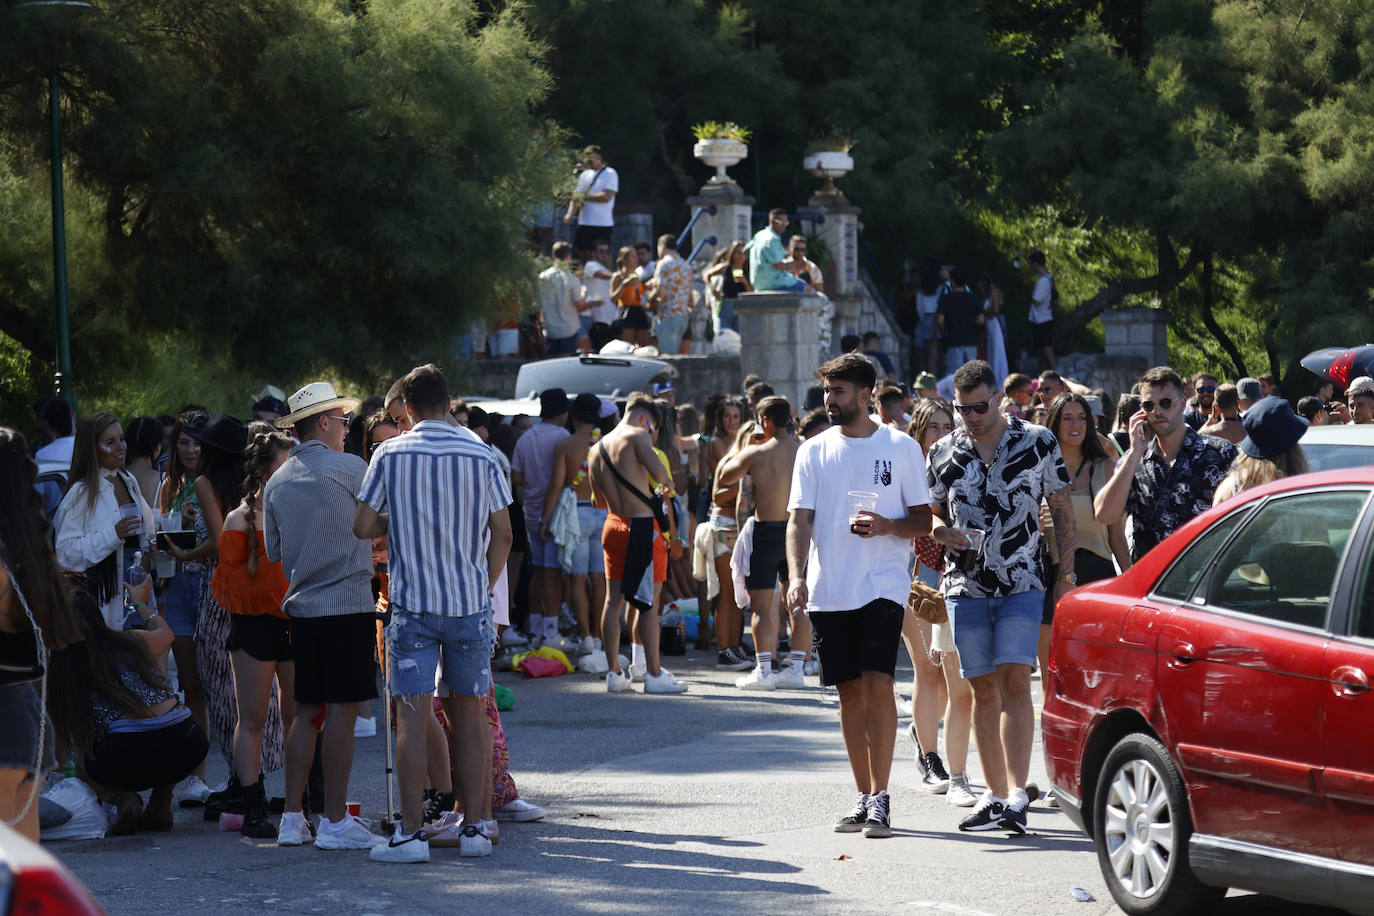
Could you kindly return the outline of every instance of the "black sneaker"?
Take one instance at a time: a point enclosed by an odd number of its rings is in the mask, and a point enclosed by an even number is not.
[[[863,829],[863,835],[867,838],[886,838],[892,835],[890,823],[889,793],[885,790],[869,797],[868,816]]]
[[[843,833],[853,833],[863,830],[867,821],[870,798],[866,793],[859,793],[853,810],[834,825],[834,832]]]
[[[998,823],[999,828],[1013,834],[1022,835],[1026,834],[1027,810],[1028,805],[1006,807]]]
[[[736,671],[742,671],[752,667],[752,663],[743,657],[737,648],[727,648],[718,651],[718,657],[716,666],[717,670]]]
[[[963,819],[958,826],[961,831],[984,831],[998,829],[1002,818],[1006,810],[1005,803],[992,797],[989,793],[985,793],[980,799],[973,812]]]
[[[917,767],[923,781],[928,771],[921,743],[918,737],[916,727],[913,721],[907,730],[915,748],[915,759]]]
[[[923,760],[925,774],[922,779],[922,787],[928,794],[942,795],[948,792],[950,782],[950,778],[938,754],[933,751],[924,755]]]

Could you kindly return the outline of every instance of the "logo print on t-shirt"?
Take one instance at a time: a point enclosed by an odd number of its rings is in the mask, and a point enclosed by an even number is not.
[[[875,459],[874,466],[873,483],[885,486],[891,485],[892,481],[892,462]]]

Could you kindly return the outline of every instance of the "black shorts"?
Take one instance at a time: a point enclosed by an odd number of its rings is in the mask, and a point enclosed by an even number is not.
[[[598,226],[578,225],[575,230],[573,242],[573,248],[590,251],[595,249],[595,245],[599,240],[610,244],[613,226]]]
[[[623,323],[625,328],[647,330],[651,328],[651,323],[645,309],[641,306],[622,306],[618,312],[618,317]]]
[[[1032,334],[1033,344],[1037,347],[1047,347],[1052,346],[1053,340],[1054,320],[1042,323],[1033,323],[1030,325]]]
[[[891,600],[879,598],[856,610],[825,612],[816,611],[808,613],[813,629],[813,646],[819,662],[821,683],[826,686],[832,686],[860,678],[864,672],[878,672],[894,677],[905,607]]]
[[[85,770],[92,780],[110,789],[138,792],[165,785],[173,785],[192,773],[206,757],[209,747],[208,739],[190,715],[180,721],[153,731],[108,734],[93,746],[91,755],[84,760]]]
[[[375,613],[365,613],[316,618],[293,618],[288,622],[295,663],[295,699],[299,704],[342,703],[362,702],[377,698],[375,649],[376,645]]]
[[[780,582],[785,585],[789,579],[786,558],[786,521],[761,522],[756,520],[754,530],[749,572],[745,580],[747,590],[771,590]]]
[[[258,615],[230,614],[230,632],[226,647],[231,651],[242,650],[255,660],[266,662],[289,662],[293,659],[288,620],[274,615]]]

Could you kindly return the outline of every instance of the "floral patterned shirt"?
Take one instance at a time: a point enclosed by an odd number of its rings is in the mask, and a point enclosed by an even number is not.
[[[693,273],[686,261],[674,252],[669,252],[657,264],[655,273],[656,291],[665,297],[657,306],[659,317],[688,316],[691,310],[693,301]]]
[[[1189,427],[1179,453],[1171,465],[1159,452],[1156,440],[1152,440],[1146,452],[1137,465],[1128,496],[1126,508],[1131,517],[1132,539],[1132,559],[1137,560],[1179,527],[1211,507],[1216,486],[1225,478],[1237,453],[1236,447],[1224,439],[1198,433]]]

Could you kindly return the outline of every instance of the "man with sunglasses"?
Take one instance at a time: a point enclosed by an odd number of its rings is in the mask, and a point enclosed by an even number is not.
[[[1127,513],[1131,514],[1132,560],[1138,560],[1159,542],[1195,516],[1211,508],[1216,486],[1224,479],[1238,450],[1231,442],[1192,430],[1184,420],[1183,381],[1173,369],[1164,365],[1150,370],[1140,378],[1137,388],[1142,400],[1141,409],[1129,420],[1130,448],[1117,465],[1116,471],[1094,500],[1094,514],[1099,522],[1111,526]]]
[[[1212,415],[1218,384],[1216,376],[1206,372],[1200,372],[1193,378],[1194,403],[1190,404],[1184,414],[1184,420],[1191,429],[1199,430],[1213,419]]]
[[[971,813],[959,823],[959,830],[1024,833],[1030,798],[1026,789],[1035,726],[1029,679],[1035,664],[1046,591],[1052,587],[1056,600],[1077,583],[1072,565],[1077,527],[1069,495],[1070,480],[1055,436],[1050,430],[1001,413],[996,380],[988,363],[975,359],[954,373],[955,403],[964,425],[933,445],[928,456],[929,491],[937,512],[931,537],[948,549],[942,584],[962,675],[969,680],[974,694],[973,723],[988,787]],[[1039,512],[1042,498],[1049,504],[1062,562],[1056,582],[1044,582],[1038,560],[1041,538]],[[982,549],[973,548],[969,530],[983,531]]]

